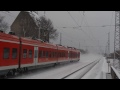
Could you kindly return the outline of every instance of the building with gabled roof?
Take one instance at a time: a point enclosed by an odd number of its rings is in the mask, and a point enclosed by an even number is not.
[[[49,35],[45,36],[44,37],[44,33],[48,33],[43,31],[45,30],[43,30],[38,27],[41,25],[39,23],[40,17],[39,17],[37,12],[33,11],[21,11],[18,15],[14,21],[11,26],[11,31],[15,32],[15,36],[16,35],[20,37],[27,37],[35,39],[38,39],[39,37],[39,29],[40,29],[40,38],[41,40],[49,42]]]

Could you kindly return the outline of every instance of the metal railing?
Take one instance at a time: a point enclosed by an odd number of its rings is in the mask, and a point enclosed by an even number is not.
[[[120,75],[118,71],[112,66],[111,67],[111,73],[112,79],[120,79]]]

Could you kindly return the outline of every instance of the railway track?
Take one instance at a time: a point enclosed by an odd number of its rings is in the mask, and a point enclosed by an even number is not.
[[[81,68],[78,69],[71,73],[67,75],[60,79],[80,79],[89,71],[98,63],[100,63],[98,62],[102,59],[98,59],[100,60],[94,61],[86,65]]]

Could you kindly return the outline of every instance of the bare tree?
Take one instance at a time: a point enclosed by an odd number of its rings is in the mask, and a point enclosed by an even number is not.
[[[50,19],[46,19],[43,15],[41,18],[40,16],[39,25],[39,26],[41,30],[40,37],[43,35],[45,36],[49,36],[49,39],[53,39],[53,40],[57,39],[58,35],[57,29],[55,29],[51,20]]]
[[[0,30],[4,32],[8,29],[8,22],[7,24],[4,20],[4,16],[1,16],[0,14]]]

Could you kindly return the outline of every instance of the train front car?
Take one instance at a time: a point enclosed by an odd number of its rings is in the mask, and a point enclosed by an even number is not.
[[[70,62],[77,61],[81,60],[80,59],[80,51],[75,48],[71,47],[68,47],[68,57]]]
[[[80,50],[79,50],[75,48],[73,49],[74,55],[74,57],[73,57],[75,61],[78,60],[76,61],[80,61]]]
[[[11,35],[3,33],[0,32],[0,75],[5,75],[9,72],[13,72],[12,73],[18,68],[19,56],[19,48],[20,44],[19,46],[20,41],[19,43],[19,38],[13,35]]]
[[[78,51],[77,49],[77,57],[80,62],[80,54],[81,54],[79,49]]]

